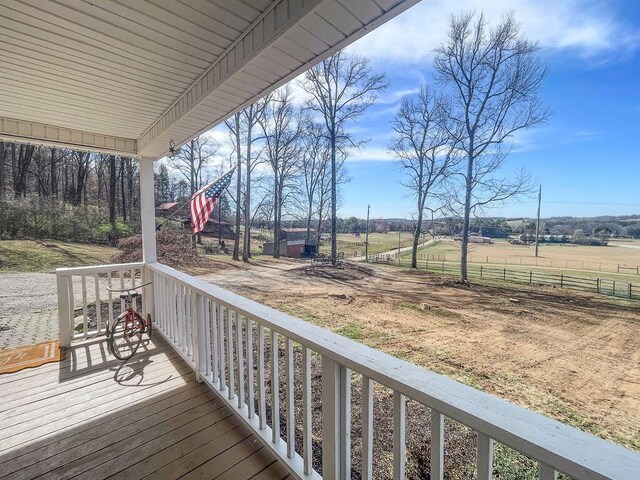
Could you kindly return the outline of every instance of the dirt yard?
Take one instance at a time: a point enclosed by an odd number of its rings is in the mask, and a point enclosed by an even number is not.
[[[382,266],[357,265],[334,271],[286,260],[262,259],[245,268],[221,264],[219,272],[203,275],[203,279],[440,373],[636,450],[640,447],[640,306],[589,294],[528,287],[504,288],[480,286],[466,287],[446,278]]]

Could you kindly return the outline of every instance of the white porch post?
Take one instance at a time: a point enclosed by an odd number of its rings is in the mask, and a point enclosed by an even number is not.
[[[157,262],[156,242],[154,183],[153,158],[139,157],[140,169],[140,188],[141,210],[141,227],[142,239],[143,261],[145,265]],[[144,288],[143,297],[143,312],[145,319],[149,313],[155,322],[155,301],[153,293],[154,291],[152,284]],[[144,279],[145,283],[154,280],[152,271],[146,267],[144,270]]]
[[[153,159],[145,157],[140,157],[140,186],[141,208],[141,227],[143,247],[143,259],[144,263],[154,263],[157,261],[156,252],[156,238],[154,184]]]

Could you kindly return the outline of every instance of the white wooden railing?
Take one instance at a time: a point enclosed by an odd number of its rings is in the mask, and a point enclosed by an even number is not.
[[[144,263],[134,263],[72,268],[60,268],[56,270],[57,280],[58,306],[60,340],[61,346],[69,346],[71,341],[104,334],[107,326],[114,324],[114,319],[124,307],[124,300],[120,299],[118,294],[113,294],[106,289],[107,285],[112,284],[120,288],[130,287],[140,285],[145,282],[144,276],[145,272]],[[138,302],[139,297],[134,300],[137,311],[146,311],[146,306]],[[90,306],[94,311],[89,313]]]
[[[396,480],[405,478],[406,446],[406,400],[410,399],[426,407],[431,413],[430,439],[430,477],[436,480],[445,478],[445,417],[461,423],[477,432],[476,475],[479,480],[492,479],[494,443],[501,443],[539,462],[539,479],[551,480],[559,471],[575,479],[613,479],[628,480],[640,478],[640,455],[624,448],[338,335],[158,263],[152,263],[141,269],[146,281],[153,280],[152,290],[145,295],[155,299],[148,307],[154,318],[155,327],[194,370],[198,379],[214,390],[298,478],[321,478],[314,468],[314,453],[321,455],[322,479],[346,479],[351,477],[351,407],[352,377],[361,376],[362,453],[362,478],[369,479],[374,476],[373,440],[378,432],[374,427],[374,384],[392,390],[393,408],[387,414],[392,417],[393,445],[388,446],[392,453],[392,475]],[[58,289],[63,298],[73,298],[71,275],[89,276],[99,273],[141,270],[140,263],[86,269],[69,269],[59,272]],[[320,364],[320,380],[311,376]],[[314,437],[312,427],[317,430],[319,424],[322,433]]]

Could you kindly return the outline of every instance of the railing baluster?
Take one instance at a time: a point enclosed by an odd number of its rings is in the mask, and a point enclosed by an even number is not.
[[[307,347],[303,345],[302,350],[302,363],[303,385],[303,448],[304,474],[310,474],[312,470],[313,449],[312,444],[312,401],[311,378],[311,352]]]
[[[111,291],[108,291],[108,328],[112,328],[114,324],[113,301],[113,296]],[[110,285],[112,280],[112,272],[108,270],[107,275],[107,285]]]
[[[219,362],[218,343],[218,324],[217,320],[218,316],[218,304],[212,300],[211,305],[211,324],[212,340],[211,338],[212,346],[213,374],[213,380],[215,384],[219,384],[220,380]]]
[[[266,405],[264,360],[265,350],[264,346],[265,338],[264,326],[258,323],[258,405],[259,425],[261,430],[266,429]]]
[[[99,334],[102,330],[101,302],[100,298],[99,279],[99,275],[97,272],[94,276],[95,301],[96,309],[96,319],[97,331]]]
[[[254,367],[254,358],[253,335],[253,322],[250,317],[246,317],[246,341],[247,363],[247,385],[248,407],[248,417],[253,418],[255,413],[254,410]]]
[[[120,280],[120,289],[124,291],[125,286],[124,275],[124,270],[119,270],[118,273]],[[121,306],[121,308],[120,313],[124,312],[125,308],[125,301],[122,297],[120,300]]]
[[[211,322],[210,299],[206,297],[201,297],[203,302],[203,318],[202,320],[204,324],[204,343],[205,349],[204,356],[206,359],[205,374],[208,378],[211,374]]]
[[[243,340],[242,317],[236,312],[236,343],[238,379],[238,408],[241,408],[244,403],[245,398],[244,389],[244,363]]]
[[[539,465],[539,480],[556,480],[557,476],[557,474],[555,470],[551,467],[541,462]]]
[[[493,442],[491,438],[484,433],[478,432],[477,435],[477,470],[478,480],[492,480],[493,462]]]
[[[322,453],[323,476],[330,478],[350,478],[351,474],[350,457],[350,434],[351,430],[350,399],[351,374],[350,370],[323,354],[322,359]]]
[[[430,478],[434,480],[443,480],[444,476],[444,416],[439,412],[431,408],[431,454],[430,463],[431,469],[430,474]]]
[[[184,321],[184,289],[183,285],[178,283],[177,286],[177,311],[178,338],[176,343],[183,353],[185,350],[185,344]]]
[[[295,414],[294,379],[294,366],[293,343],[292,339],[286,338],[285,344],[286,344],[285,356],[286,366],[286,405],[287,409],[286,411],[287,417],[286,422],[287,432],[287,454],[290,459],[295,455]]]
[[[136,271],[133,267],[130,271],[131,285],[132,290],[136,285],[135,278],[136,280]],[[138,304],[137,298],[132,298],[133,303],[133,307],[134,307],[136,311],[140,311]]]
[[[362,413],[363,432],[362,435],[362,479],[369,480],[373,477],[373,381],[369,378],[363,375],[362,384],[362,396],[363,400]]]
[[[272,442],[276,443],[280,441],[280,419],[279,396],[279,346],[277,331],[271,330],[271,394],[272,400],[271,404],[272,424]]]
[[[234,356],[233,333],[233,315],[234,313],[231,309],[227,308],[227,328],[226,332],[227,344],[227,361],[229,380],[228,397],[231,401],[235,395],[235,373]]]
[[[178,345],[177,319],[178,311],[178,284],[172,278],[169,282],[169,286],[170,292],[169,291],[170,309],[170,321],[171,339],[173,340],[174,344]]]
[[[186,289],[187,294],[186,298],[187,300],[185,306],[186,311],[185,320],[186,318],[185,325],[186,324],[188,333],[187,338],[188,353],[195,363],[196,355],[196,346],[197,332],[194,323],[192,319],[196,316],[194,298],[195,300],[195,294],[193,290],[189,288]]]
[[[83,325],[83,336],[88,336],[88,322],[87,299],[87,295],[86,276],[81,274],[82,296],[82,303]]]
[[[73,282],[73,276],[69,276],[67,285],[69,302],[68,304],[69,312],[69,319],[68,321],[70,337],[71,341],[75,336],[75,296]]]
[[[405,478],[406,449],[405,434],[406,401],[405,396],[395,390],[393,393],[394,402],[393,421],[393,447],[394,451],[393,458],[393,476],[394,480],[401,480]]]
[[[222,304],[218,304],[218,342],[219,364],[220,388],[221,393],[226,390],[226,383],[225,360],[224,335],[224,307]]]

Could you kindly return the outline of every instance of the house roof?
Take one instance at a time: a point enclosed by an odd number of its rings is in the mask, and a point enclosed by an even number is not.
[[[285,232],[298,233],[302,233],[302,232],[306,233],[307,230],[306,227],[293,227],[289,228],[281,228],[281,230]],[[317,231],[313,228],[308,229],[312,232],[313,232]]]
[[[0,73],[0,139],[35,143],[157,159],[168,153],[170,145],[180,146],[223,120],[414,4],[419,0],[212,0],[145,2],[50,0],[26,0],[18,2],[2,2],[0,9],[2,69]]]
[[[168,210],[174,207],[179,204],[176,202],[167,202],[169,203],[164,203],[160,205],[157,207],[156,208],[160,210]]]

